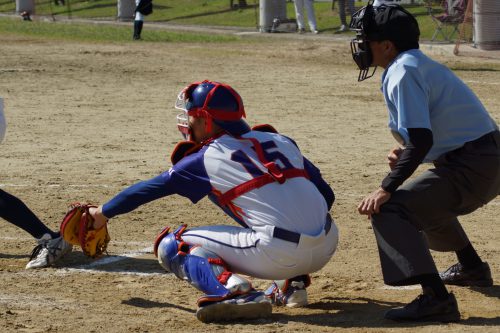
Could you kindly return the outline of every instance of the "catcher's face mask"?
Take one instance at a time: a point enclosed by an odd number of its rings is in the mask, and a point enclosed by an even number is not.
[[[352,19],[350,25],[350,29],[356,32],[356,37],[350,41],[351,49],[353,58],[359,69],[358,81],[362,81],[373,76],[376,70],[376,66],[369,75],[369,69],[372,65],[373,59],[373,54],[372,54],[366,30],[372,17],[374,14],[374,10],[370,0],[367,6],[362,8],[352,15]]]
[[[182,136],[184,140],[190,140],[191,130],[189,123],[189,119],[188,112],[186,106],[185,92],[184,90],[179,93],[175,104],[175,108],[183,111],[177,115],[177,127]]]

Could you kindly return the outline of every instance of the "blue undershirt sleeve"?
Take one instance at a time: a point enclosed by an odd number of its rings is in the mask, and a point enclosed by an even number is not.
[[[123,214],[130,212],[142,205],[160,198],[174,193],[171,187],[166,186],[165,178],[162,174],[149,180],[139,182],[129,187],[121,192],[103,206],[103,213],[107,218],[111,218]]]
[[[212,189],[210,181],[203,164],[203,153],[201,153],[191,155],[184,158],[176,164],[169,170],[151,179],[137,183],[124,190],[108,202],[103,205],[103,213],[106,217],[111,218],[117,215],[124,214],[132,211],[138,207],[147,203],[172,194],[177,194],[190,199],[194,204],[210,193]]]

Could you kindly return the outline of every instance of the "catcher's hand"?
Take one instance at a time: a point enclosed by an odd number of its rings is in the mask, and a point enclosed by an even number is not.
[[[60,228],[61,236],[68,242],[74,245],[80,245],[85,255],[94,258],[101,256],[105,252],[110,239],[106,224],[100,228],[94,229],[94,220],[89,212],[89,208],[95,208],[95,205],[76,203],[71,205],[69,210],[63,220]]]

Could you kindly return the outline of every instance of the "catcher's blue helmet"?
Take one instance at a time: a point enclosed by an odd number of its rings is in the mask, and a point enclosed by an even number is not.
[[[226,84],[205,80],[206,81],[193,83],[184,89],[179,95],[176,104],[176,108],[183,110],[189,116],[207,118],[207,130],[210,130],[212,121],[231,135],[239,136],[251,130],[249,126],[244,119],[245,117],[245,112],[242,100],[239,94],[233,88]]]

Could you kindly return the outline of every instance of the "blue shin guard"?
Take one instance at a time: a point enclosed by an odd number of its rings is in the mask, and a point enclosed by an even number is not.
[[[182,239],[182,234],[186,229],[186,225],[180,227],[171,234],[167,228],[157,237],[154,248],[160,264],[168,271],[173,273],[179,278],[187,281],[199,290],[206,294],[198,300],[198,305],[203,306],[211,303],[220,301],[253,291],[250,281],[228,271],[223,260],[214,253],[203,248],[185,243]]]

